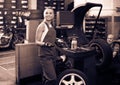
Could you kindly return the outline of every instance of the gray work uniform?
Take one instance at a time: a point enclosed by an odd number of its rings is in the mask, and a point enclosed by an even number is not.
[[[56,74],[54,64],[53,62],[56,57],[56,51],[55,47],[51,47],[41,46],[40,49],[40,58],[43,72],[43,76],[48,80],[56,80]],[[45,23],[48,29],[48,31],[46,35],[43,40],[43,42],[49,42],[53,44],[54,45],[55,44],[56,36],[56,32],[54,28],[53,27],[49,27],[47,23]]]

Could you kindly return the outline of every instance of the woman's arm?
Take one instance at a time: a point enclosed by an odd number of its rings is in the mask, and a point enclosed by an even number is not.
[[[35,41],[38,45],[43,46],[44,44],[45,43],[41,40],[43,32],[45,31],[45,26],[42,22],[38,27],[36,31]]]

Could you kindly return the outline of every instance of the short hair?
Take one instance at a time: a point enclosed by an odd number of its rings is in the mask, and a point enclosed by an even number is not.
[[[114,38],[114,35],[112,34],[108,34],[108,37],[110,37]]]

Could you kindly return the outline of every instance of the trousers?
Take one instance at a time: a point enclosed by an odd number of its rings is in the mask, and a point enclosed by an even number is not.
[[[57,77],[56,75],[55,66],[53,60],[51,58],[41,57],[41,61],[40,61],[42,66],[43,76],[47,81],[55,81]]]

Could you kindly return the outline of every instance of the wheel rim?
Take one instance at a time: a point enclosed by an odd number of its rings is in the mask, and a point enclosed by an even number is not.
[[[59,83],[59,85],[86,85],[86,84],[83,78],[79,75],[75,73],[72,73],[68,74],[62,77]]]

